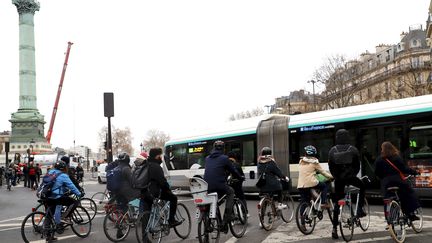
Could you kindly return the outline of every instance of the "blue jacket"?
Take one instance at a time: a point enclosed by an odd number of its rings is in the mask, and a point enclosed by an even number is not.
[[[68,173],[64,173],[56,169],[52,169],[47,173],[52,174],[54,173],[58,175],[57,176],[56,180],[52,188],[52,193],[50,197],[51,198],[56,199],[62,197],[66,191],[66,189],[69,189],[74,194],[80,197],[81,193],[73,183],[67,174]]]
[[[225,190],[226,186],[226,172],[233,174],[237,178],[241,178],[241,176],[234,167],[231,162],[227,156],[223,154],[223,151],[217,150],[213,150],[210,155],[206,157],[205,164],[205,168],[204,179],[208,184],[208,190],[209,192],[221,190]]]

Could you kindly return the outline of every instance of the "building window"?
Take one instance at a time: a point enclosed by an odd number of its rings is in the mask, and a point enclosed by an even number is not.
[[[418,43],[418,42],[415,38],[412,42],[412,47],[417,47]]]
[[[12,149],[16,149],[15,148],[14,144],[13,146],[11,146]]]

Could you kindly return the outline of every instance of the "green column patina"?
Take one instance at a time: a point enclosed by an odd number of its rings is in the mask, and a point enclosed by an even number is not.
[[[11,143],[22,144],[27,144],[33,139],[35,142],[46,143],[44,135],[44,116],[40,114],[37,108],[36,83],[35,47],[34,28],[34,13],[39,10],[40,6],[39,2],[32,0],[12,0],[12,2],[17,8],[19,16],[19,101],[19,108],[17,112],[13,113],[10,121],[12,126]]]

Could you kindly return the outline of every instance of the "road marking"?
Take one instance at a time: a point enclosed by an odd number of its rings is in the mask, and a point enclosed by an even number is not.
[[[69,235],[67,236],[63,236],[57,237],[57,239],[58,241],[72,238],[79,237],[75,235]],[[44,238],[43,240],[32,241],[29,243],[46,243],[46,241]],[[90,235],[94,233],[97,233],[95,232],[90,232],[89,236]]]
[[[20,220],[22,221],[25,217],[26,216],[19,216],[19,217],[8,219],[0,221],[0,223],[11,221]]]

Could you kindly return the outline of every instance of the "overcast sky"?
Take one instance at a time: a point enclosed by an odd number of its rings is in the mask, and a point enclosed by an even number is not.
[[[35,30],[38,109],[46,117],[45,134],[48,129],[68,41],[73,43],[52,139],[53,146],[69,148],[76,139],[76,145],[86,145],[94,149],[99,147],[97,133],[107,122],[103,115],[103,92],[114,92],[115,106],[115,116],[112,120],[113,125],[119,128],[130,127],[134,138],[133,148],[139,149],[139,143],[149,129],[158,129],[175,137],[199,127],[226,122],[231,114],[273,104],[276,97],[288,95],[290,91],[301,89],[312,91],[312,85],[306,83],[329,55],[340,54],[355,57],[367,50],[373,53],[377,44],[397,44],[401,31],[408,31],[409,26],[419,24],[425,26],[430,0],[334,0],[270,1],[201,1],[85,0],[40,0],[41,8],[35,15]],[[16,112],[19,106],[18,45],[18,14],[11,0],[0,0],[0,99],[0,130],[10,130],[11,113]]]

